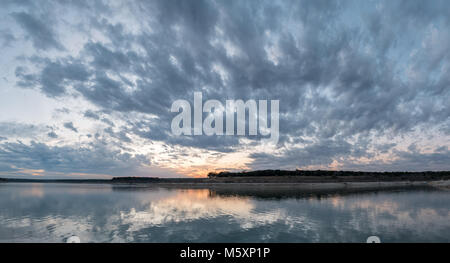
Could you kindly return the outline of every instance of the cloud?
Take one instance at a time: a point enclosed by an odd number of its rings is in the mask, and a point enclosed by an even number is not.
[[[31,138],[37,136],[46,130],[47,130],[43,125],[27,124],[26,123],[14,122],[9,121],[7,122],[0,122],[0,135],[10,137]]]
[[[100,143],[88,146],[77,147],[65,146],[49,146],[43,143],[31,142],[29,145],[21,143],[4,143],[0,144],[0,164],[3,164],[23,169],[41,169],[48,173],[59,173],[63,174],[84,173],[95,175],[116,175],[121,176],[125,174],[138,175],[137,173],[142,164],[149,164],[149,161],[144,156],[138,155],[122,154],[118,151],[112,150]],[[0,170],[1,174],[7,171]]]
[[[54,138],[58,138],[58,135],[53,131],[49,132],[47,135],[49,136],[47,137]]]
[[[450,82],[449,29],[449,1],[384,1],[364,4],[356,1],[265,1],[253,2],[231,1],[222,2],[198,1],[191,3],[164,0],[147,2],[130,1],[126,5],[102,2],[47,2],[44,8],[24,8],[30,12],[8,11],[27,34],[35,49],[34,55],[23,54],[14,71],[17,87],[38,90],[47,97],[57,100],[73,100],[94,106],[98,111],[83,111],[84,118],[105,123],[109,128],[95,127],[99,132],[131,147],[156,142],[169,146],[225,153],[246,152],[252,160],[248,165],[255,170],[266,167],[328,166],[338,160],[350,168],[362,167],[352,158],[374,158],[374,154],[390,154],[398,159],[398,166],[374,161],[365,168],[381,170],[385,167],[396,169],[420,166],[450,168],[434,161],[444,153],[429,156],[422,151],[409,157],[401,153],[407,137],[423,127],[441,131],[430,136],[447,144],[450,127],[449,87]],[[277,152],[263,153],[256,149],[261,137],[175,137],[171,135],[170,123],[174,115],[169,109],[175,99],[192,99],[195,91],[202,91],[204,99],[217,99],[223,102],[227,99],[280,99],[280,139]],[[41,50],[63,50],[57,32],[71,32],[72,46],[59,54],[41,54]],[[53,10],[65,10],[78,19],[67,20]],[[64,123],[64,127],[77,132],[73,124]],[[386,143],[387,138],[397,138],[396,143]],[[422,133],[420,140],[427,141],[426,135]],[[55,23],[46,23],[47,17]],[[377,141],[374,137],[385,139]]]
[[[96,120],[99,120],[100,119],[99,115],[94,112],[90,110],[88,110],[84,113],[84,117],[89,118]]]
[[[114,132],[112,128],[110,127],[106,128],[103,130],[112,137],[118,139],[122,142],[126,143],[130,143],[132,142],[130,138],[128,136],[126,132],[122,131],[118,132]]]
[[[407,151],[403,151],[395,150],[391,160],[385,161],[373,161],[369,163],[360,164],[348,161],[343,165],[349,169],[353,170],[394,171],[437,171],[448,170],[448,161],[450,158],[450,152],[446,146],[440,149],[435,149],[431,152]]]
[[[64,83],[66,81],[87,81],[89,74],[83,66],[79,64],[69,62],[62,65],[59,63],[49,63],[42,71],[40,78],[40,82],[42,86],[42,91],[50,97],[63,95],[66,91]]]
[[[51,49],[64,50],[64,48],[58,40],[56,35],[52,28],[48,25],[47,21],[43,21],[37,18],[30,14],[23,12],[19,12],[17,13],[13,13],[11,14],[16,21],[22,28],[27,34],[26,37],[31,39],[34,47],[39,50],[47,50]]]
[[[12,43],[16,41],[17,39],[11,31],[7,30],[0,30],[0,34],[1,44],[2,42],[1,47],[3,48],[8,47],[12,47]]]
[[[65,122],[63,126],[68,129],[74,131],[72,132],[78,133],[78,129],[74,127],[73,122]]]
[[[257,169],[294,169],[300,167],[307,167],[313,165],[330,165],[336,159],[347,156],[351,156],[353,152],[352,145],[344,141],[337,141],[325,140],[318,143],[312,144],[303,148],[295,148],[283,150],[283,151],[280,155],[276,155],[264,153],[255,153],[251,155],[253,162],[251,163],[251,167]]]
[[[355,150],[356,147],[344,142],[329,142],[321,144],[315,144],[302,148],[294,148],[285,150],[277,155],[262,153],[255,153],[251,155],[253,161],[250,166],[256,169],[291,169],[313,167],[322,167],[325,169],[334,169],[366,171],[434,171],[447,170],[450,157],[450,152],[446,146],[435,149],[431,152],[422,152],[415,148],[410,146],[407,151],[403,151],[394,149],[388,160],[373,158],[378,153],[386,153],[386,149],[392,149],[393,145],[385,145],[378,151],[372,154],[363,148],[359,150]],[[361,157],[368,158],[364,161],[361,161]],[[333,166],[335,161],[338,161],[337,166]]]

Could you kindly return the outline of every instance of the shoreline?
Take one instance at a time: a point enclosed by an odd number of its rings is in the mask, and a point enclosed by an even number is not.
[[[450,190],[450,180],[438,180],[434,181],[409,181],[373,182],[333,182],[311,183],[263,183],[259,182],[253,183],[175,183],[122,183],[114,184],[114,186],[123,187],[149,188],[150,187],[172,188],[183,189],[231,189],[249,189],[249,188],[262,190],[267,189],[308,191],[313,192],[313,191],[340,190],[376,190],[398,188],[416,188],[425,187]]]
[[[5,183],[54,183],[77,184],[107,184],[118,190],[129,188],[155,188],[153,187],[176,189],[218,189],[232,192],[241,189],[255,190],[261,193],[275,191],[308,192],[357,191],[403,188],[415,188],[420,187],[424,188],[450,190],[450,171],[395,172],[378,172],[311,170],[257,170],[259,171],[209,173],[207,178],[170,178],[148,177],[114,177],[110,179],[33,179],[11,178],[0,178],[0,184]]]
[[[103,184],[112,185],[115,189],[136,188],[155,188],[182,189],[218,189],[230,191],[242,189],[251,189],[263,192],[266,190],[281,190],[306,192],[349,191],[382,190],[416,188],[431,188],[443,190],[450,190],[450,178],[444,178],[432,180],[415,180],[412,178],[409,180],[394,178],[390,178],[390,180],[375,180],[375,178],[352,178],[309,178],[248,178],[240,177],[238,178],[228,178],[219,180],[207,178],[175,178],[167,179],[143,178],[131,180],[98,180],[94,179],[88,180],[62,180],[40,179],[10,179],[0,178],[0,184],[19,183],[40,183],[63,184]]]

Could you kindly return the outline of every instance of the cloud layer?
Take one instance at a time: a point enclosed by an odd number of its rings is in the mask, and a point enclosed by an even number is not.
[[[6,18],[0,29],[6,60],[2,67],[8,68],[2,84],[11,89],[10,93],[29,92],[67,108],[65,112],[54,110],[51,119],[32,120],[43,126],[42,135],[9,136],[7,132],[21,123],[21,113],[12,113],[14,120],[6,119],[0,125],[1,167],[19,167],[25,169],[61,170],[42,162],[13,163],[10,157],[18,154],[26,160],[35,148],[78,153],[82,150],[96,156],[103,141],[105,162],[118,159],[111,167],[121,166],[121,156],[128,155],[135,167],[147,167],[149,175],[155,169],[197,168],[212,169],[312,168],[374,170],[450,170],[450,109],[449,105],[450,63],[450,3],[446,1],[384,1],[363,3],[359,1],[195,1],[165,1],[121,1],[114,3],[103,1],[45,1],[37,7],[32,1],[6,1],[2,14]],[[171,103],[178,99],[192,100],[195,91],[201,91],[205,99],[280,99],[280,143],[275,147],[268,148],[260,145],[260,137],[228,137],[214,136],[176,137],[171,134],[170,123],[174,115],[170,111]],[[112,169],[100,168],[89,170],[91,166],[73,161],[73,172],[88,170],[92,173],[111,174]],[[14,142],[29,148],[19,153],[10,151]]]

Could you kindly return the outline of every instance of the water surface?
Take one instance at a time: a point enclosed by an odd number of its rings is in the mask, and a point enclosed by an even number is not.
[[[373,235],[379,236],[383,242],[450,242],[450,192],[426,189],[386,191],[345,194],[307,194],[275,190],[259,192],[244,189],[234,192],[229,190],[191,189],[137,188],[97,184],[67,184],[5,183],[0,185],[0,242],[63,242],[72,235],[76,235],[84,242],[365,242],[366,238]]]

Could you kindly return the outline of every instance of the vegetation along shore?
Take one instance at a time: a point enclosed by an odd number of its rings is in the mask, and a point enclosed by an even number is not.
[[[416,186],[430,186],[448,189],[450,184],[450,171],[400,172],[361,172],[349,171],[299,170],[261,170],[259,171],[237,172],[227,172],[209,173],[206,178],[169,178],[147,177],[115,177],[111,179],[32,179],[0,178],[0,183],[89,183],[93,184],[98,183],[106,184],[144,186],[179,187],[199,188],[206,187],[262,187],[266,186],[275,187],[303,189],[344,189],[377,188]]]

